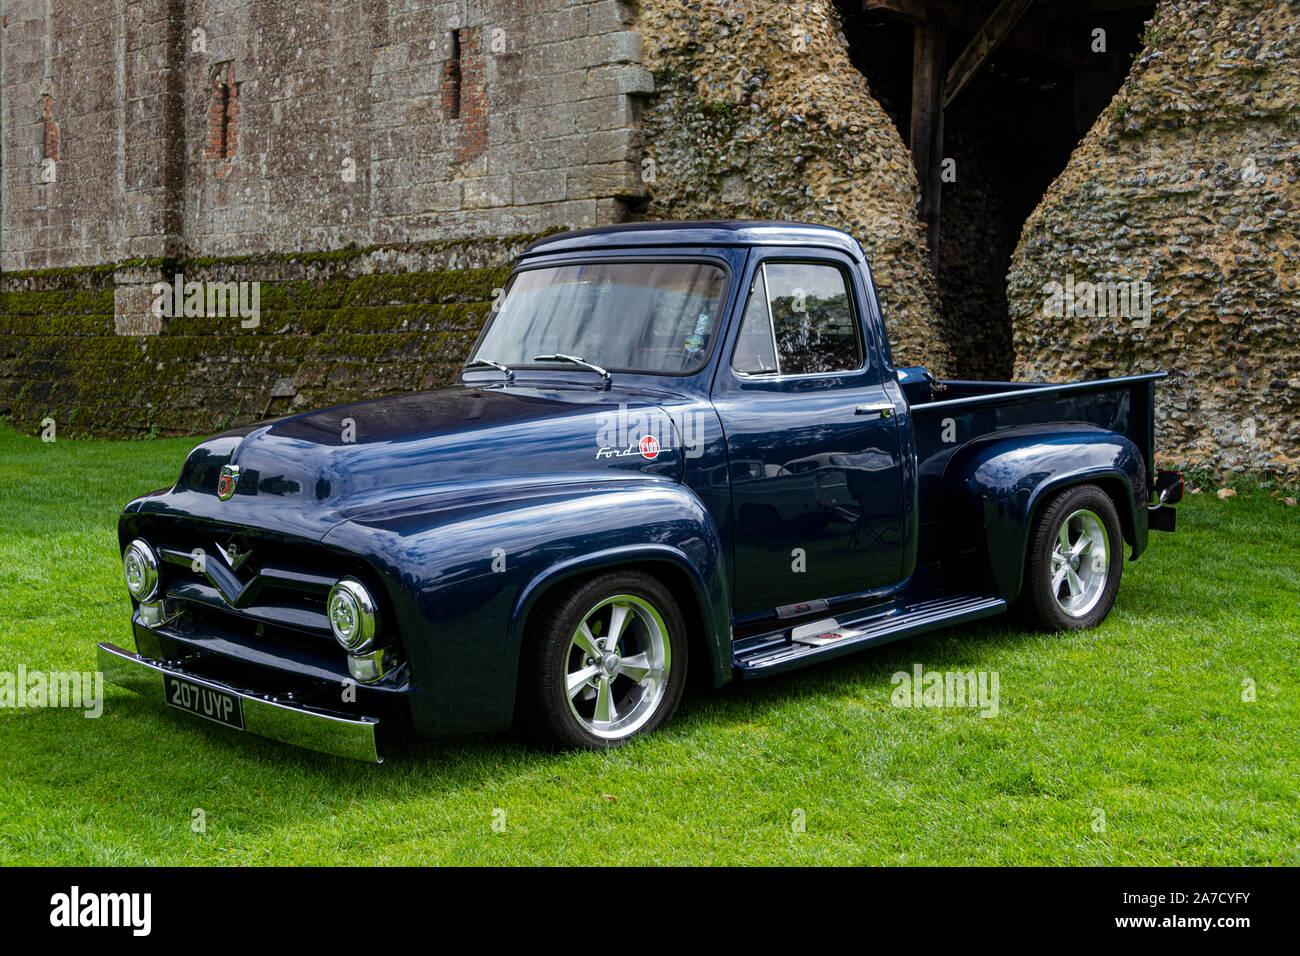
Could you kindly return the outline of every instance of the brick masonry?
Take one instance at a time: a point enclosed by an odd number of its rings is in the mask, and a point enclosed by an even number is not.
[[[46,95],[43,99],[44,108],[43,112],[44,130],[43,159],[58,162],[58,127],[54,119],[54,106],[52,96]]]
[[[203,152],[204,160],[216,161],[232,159],[238,154],[239,84],[235,78],[234,62],[216,64],[212,71],[211,96],[208,111],[208,132]],[[231,168],[231,164],[221,164],[218,175],[226,175]]]

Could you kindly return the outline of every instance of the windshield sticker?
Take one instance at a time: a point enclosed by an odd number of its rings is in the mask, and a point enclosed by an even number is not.
[[[688,335],[683,342],[683,348],[689,353],[695,354],[703,350],[710,323],[709,314],[706,312],[699,315],[692,334]]]

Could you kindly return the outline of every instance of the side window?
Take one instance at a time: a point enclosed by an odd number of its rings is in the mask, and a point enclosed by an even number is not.
[[[775,373],[777,369],[775,343],[768,305],[763,268],[756,273],[749,296],[733,357],[733,367],[738,371],[750,374]]]
[[[845,276],[839,268],[826,264],[790,262],[767,262],[760,269],[751,290],[733,360],[735,370],[752,374],[776,372],[787,376],[857,370],[863,365],[863,350]]]
[[[773,262],[764,265],[773,321],[781,374],[805,374],[856,370],[862,366],[862,351],[844,274],[836,267],[822,264]]]

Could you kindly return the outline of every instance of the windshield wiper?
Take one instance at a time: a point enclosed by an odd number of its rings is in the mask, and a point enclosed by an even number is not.
[[[513,370],[506,365],[492,360],[478,358],[465,363],[462,370],[466,370],[478,367],[488,367],[496,369],[502,372],[508,380],[513,378]]]
[[[610,372],[600,366],[579,357],[561,353],[536,355],[533,361],[562,361],[582,366],[599,374],[605,382],[609,382],[611,377]]]

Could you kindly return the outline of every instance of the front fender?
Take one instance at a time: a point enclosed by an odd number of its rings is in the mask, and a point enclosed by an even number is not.
[[[1032,523],[1043,503],[1058,489],[1086,482],[1099,484],[1115,502],[1124,538],[1135,560],[1146,548],[1148,536],[1146,466],[1140,451],[1130,439],[1116,432],[1081,423],[1077,424],[1012,428],[971,441],[950,458],[941,477],[940,519],[941,545],[947,585],[965,591],[990,589],[1010,602],[1019,595]]]
[[[729,594],[718,531],[702,502],[689,489],[668,480],[652,480],[542,489],[430,511],[347,522],[328,533],[326,543],[365,555],[385,578],[412,671],[412,708],[416,730],[427,734],[505,729],[513,717],[520,654],[529,615],[550,588],[574,576],[618,565],[669,565],[678,580],[689,582],[689,595],[697,604],[715,683],[726,681],[731,669]]]

